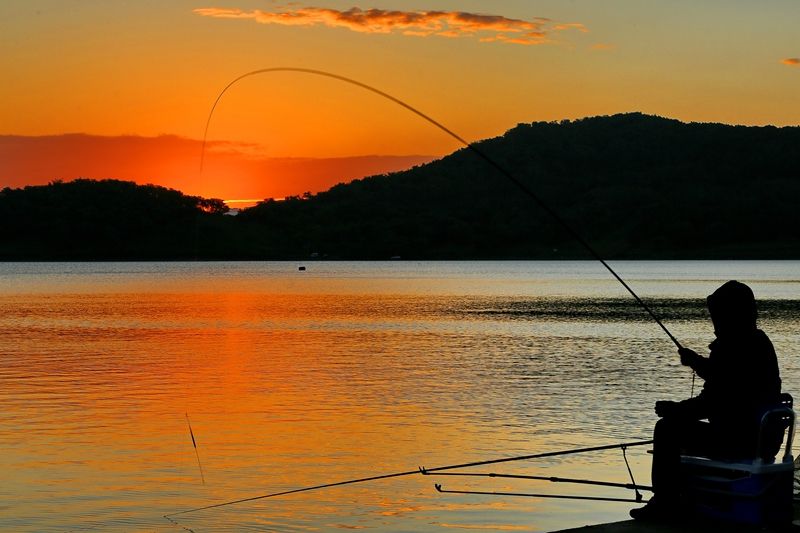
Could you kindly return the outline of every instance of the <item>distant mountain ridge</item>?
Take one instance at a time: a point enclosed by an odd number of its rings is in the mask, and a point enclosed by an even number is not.
[[[800,211],[795,202],[800,196],[800,127],[751,127],[684,123],[669,119],[633,113],[571,121],[521,124],[501,136],[479,142],[478,147],[534,191],[605,258],[800,257]],[[333,257],[486,258],[589,258],[583,249],[538,206],[472,152],[464,148],[440,160],[407,171],[364,179],[334,188],[309,199],[280,203],[268,202],[248,210],[241,217],[271,228],[270,244],[275,250],[326,253]]]
[[[691,123],[634,113],[569,121],[520,124],[501,136],[476,143],[477,147],[532,190],[605,258],[800,258],[800,127],[753,127]],[[148,248],[147,233],[127,225],[126,234],[137,245],[127,248],[117,240],[112,248],[102,235],[71,239],[79,244],[68,252],[49,240],[47,208],[29,205],[27,215],[17,209],[28,188],[0,192],[0,224],[19,224],[26,229],[16,237],[0,236],[0,259],[119,258],[294,259],[313,256],[335,259],[385,259],[397,256],[410,259],[589,259],[588,254],[535,203],[489,165],[465,148],[441,159],[400,172],[361,179],[314,195],[264,202],[233,217],[197,204],[191,217],[159,219],[159,235],[172,235],[172,243]],[[115,226],[112,216],[103,224]],[[80,211],[67,216],[81,219]]]

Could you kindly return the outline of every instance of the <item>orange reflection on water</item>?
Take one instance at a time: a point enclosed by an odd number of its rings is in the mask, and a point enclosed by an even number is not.
[[[446,489],[621,496],[618,491],[486,478],[440,479],[415,475],[253,501],[174,517],[178,525],[164,520],[163,514],[305,486],[436,466],[649,438],[655,399],[678,399],[689,394],[691,377],[676,359],[671,345],[605,274],[597,278],[595,264],[562,262],[526,263],[351,263],[315,262],[301,275],[292,263],[232,263],[0,264],[0,432],[0,529],[12,531],[174,531],[181,526],[196,531],[377,529],[428,532],[454,527],[553,530],[626,518],[629,505],[438,494],[432,484],[442,482]],[[685,319],[673,322],[679,337],[689,346],[702,347],[711,333],[706,315],[694,309],[696,295],[737,266],[651,262],[626,264],[650,293],[671,298],[663,305]],[[780,354],[789,354],[796,330],[797,264],[748,264],[748,279],[766,276],[759,289],[773,297],[768,327]],[[629,482],[621,452],[616,451],[504,464],[484,471]],[[627,452],[638,483],[648,482],[649,458],[642,448]],[[185,414],[190,415],[206,480],[203,485]],[[797,382],[797,369],[782,358],[784,383]]]
[[[487,450],[502,433],[486,438],[485,429],[464,415],[459,362],[450,368],[439,360],[438,333],[425,332],[430,318],[407,313],[420,303],[407,298],[311,294],[181,291],[170,293],[80,293],[1,297],[3,346],[9,360],[2,372],[4,411],[0,419],[3,478],[14,480],[1,490],[13,507],[28,510],[17,523],[19,532],[53,526],[146,529],[164,527],[160,515],[189,508],[310,485],[457,462],[472,458],[476,444]],[[350,528],[373,527],[392,517],[414,523],[419,517],[451,512],[432,489],[432,480],[416,476],[364,486],[341,488],[182,516],[179,523],[198,526],[220,522],[234,532],[244,524],[262,521],[268,527]],[[48,520],[48,504],[35,496],[44,486],[58,504],[58,516]],[[203,486],[184,414],[189,413],[205,477]],[[387,494],[412,494],[410,501],[387,504]],[[482,502],[465,508],[487,509]]]

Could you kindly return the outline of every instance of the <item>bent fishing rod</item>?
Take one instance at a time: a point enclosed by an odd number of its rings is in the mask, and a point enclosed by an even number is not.
[[[328,483],[278,492],[240,499],[172,513],[164,515],[165,518],[227,506],[304,492],[366,482],[420,474],[427,475],[437,472],[517,461],[536,459],[614,449],[641,446],[652,444],[654,440],[645,440],[607,445],[533,454],[451,465],[431,468],[419,467],[415,470],[380,475]]]
[[[370,85],[345,76],[317,69],[294,67],[271,67],[252,71],[239,76],[226,85],[216,98],[207,118],[201,149],[200,171],[202,175],[208,131],[215,109],[226,92],[241,80],[253,76],[270,73],[283,72],[301,73],[329,78],[353,85],[373,93],[394,103],[415,114],[457,141],[491,166],[533,200],[561,226],[566,232],[586,249],[592,257],[601,263],[660,327],[679,350],[683,347],[651,309],[586,240],[575,230],[554,210],[546,203],[529,187],[482,150],[436,120],[402,100]]]
[[[551,208],[532,190],[479,148],[431,117],[402,100],[372,86],[354,79],[322,70],[293,67],[273,67],[248,72],[236,78],[226,85],[216,98],[207,118],[202,144],[200,170],[202,175],[208,132],[214,112],[225,93],[238,82],[249,77],[262,74],[281,72],[292,72],[320,76],[336,80],[356,86],[389,100],[415,114],[456,140],[499,172],[533,200],[556,221],[617,279],[639,304],[661,328],[678,348],[683,347],[650,308],[584,238],[579,234],[555,211]],[[507,462],[610,449],[651,444],[652,440],[628,443],[530,455],[425,469],[421,467],[414,470],[342,481],[295,489],[225,502],[164,515],[165,518],[220,507],[320,489],[417,474]]]

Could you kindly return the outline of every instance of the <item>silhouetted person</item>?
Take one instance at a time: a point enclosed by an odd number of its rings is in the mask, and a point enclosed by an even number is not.
[[[776,355],[772,344],[765,333],[756,327],[757,311],[752,289],[738,281],[728,281],[706,299],[716,338],[709,346],[711,354],[706,358],[687,348],[679,349],[681,363],[692,368],[705,383],[699,396],[678,402],[657,401],[654,410],[660,418],[654,429],[652,476],[654,497],[645,507],[631,510],[631,517],[638,519],[657,519],[673,517],[679,509],[679,473],[681,453],[721,459],[739,460],[756,458],[761,417],[765,411],[778,403],[781,387]],[[781,444],[782,433],[772,431],[761,454],[768,460],[773,459]]]

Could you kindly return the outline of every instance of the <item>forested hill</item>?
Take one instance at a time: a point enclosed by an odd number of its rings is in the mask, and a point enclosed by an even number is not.
[[[0,194],[0,260],[118,260],[141,259],[192,259],[197,257],[201,240],[204,254],[222,256],[229,251],[215,248],[226,239],[232,229],[224,223],[223,214],[229,210],[221,200],[187,196],[178,191],[152,185],[139,186],[134,183],[116,180],[94,180],[80,179],[69,182],[56,181],[47,186],[30,186],[20,189],[3,189]]]
[[[132,192],[114,196],[112,201],[127,214],[96,207],[110,200],[96,190],[105,182],[82,182],[82,192],[70,192],[70,197],[85,209],[60,209],[48,195],[65,194],[71,183],[0,191],[0,225],[20,230],[0,234],[0,259],[116,258],[300,259],[312,256],[336,259],[384,259],[396,256],[411,259],[535,258],[539,259],[590,258],[585,251],[540,206],[470,150],[464,148],[440,160],[402,172],[366,178],[311,196],[264,202],[233,217],[222,215],[224,209],[214,201],[182,196],[176,191],[147,196],[147,202]],[[637,113],[550,123],[521,124],[499,137],[483,141],[476,146],[525,184],[605,258],[800,258],[800,127],[746,127],[715,124],[688,124]],[[125,194],[140,199],[126,203]]]
[[[800,258],[800,128],[738,127],[715,124],[688,124],[637,113],[554,123],[521,124],[500,137],[478,143],[478,147],[524,183],[604,256],[612,258]],[[261,223],[271,233],[269,244],[284,254],[301,256],[314,251],[334,257],[384,258],[394,256],[417,258],[584,258],[588,255],[537,204],[467,148],[437,161],[404,172],[361,180],[306,199],[262,204],[243,213],[242,220]]]

